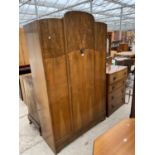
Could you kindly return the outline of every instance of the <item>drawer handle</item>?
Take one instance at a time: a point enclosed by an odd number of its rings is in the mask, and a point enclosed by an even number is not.
[[[84,56],[84,53],[85,49],[83,48],[80,49],[81,56]]]
[[[113,77],[113,80],[116,80],[116,77]]]
[[[114,96],[112,96],[111,98],[113,101],[114,97]]]

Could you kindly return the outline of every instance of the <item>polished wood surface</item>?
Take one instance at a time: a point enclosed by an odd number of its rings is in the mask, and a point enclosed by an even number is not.
[[[106,41],[107,37],[106,35],[107,29],[107,25],[103,23],[97,22],[95,24],[95,104],[93,108],[94,110],[94,118],[98,118],[102,117],[105,118],[106,112]]]
[[[75,11],[66,12],[63,19],[44,19],[33,22],[25,26],[27,42],[30,53],[30,61],[32,72],[32,80],[33,80],[39,117],[43,136],[46,141],[53,150],[55,152],[59,152],[63,147],[86,131],[91,127],[105,118],[105,113],[106,109],[105,104],[106,94],[105,86],[106,80],[105,71],[106,69],[105,64],[106,38],[107,28],[106,24],[96,23],[95,24],[93,16],[87,13]]]
[[[94,95],[94,52],[88,51],[85,50],[84,57],[81,56],[80,52],[71,52],[69,55],[69,63],[70,77],[71,91],[71,95],[73,110],[73,118],[74,130],[79,130],[83,128],[88,125],[92,120],[93,122],[93,115]]]
[[[122,66],[108,65],[106,68],[107,85],[106,88],[107,91],[106,96],[106,109],[107,116],[109,116],[115,111],[122,105],[125,103],[125,83],[127,76],[127,68],[126,66]]]
[[[66,38],[65,36],[66,46],[66,52],[74,52],[72,51],[83,52],[80,50],[90,49],[94,49],[94,20],[93,16],[85,12],[73,11],[69,12],[67,12],[64,16],[64,31]]]
[[[126,119],[124,120],[123,120],[114,126],[102,135],[97,138],[94,143],[94,151],[93,155],[135,155],[135,120],[133,119]]]
[[[63,21],[62,19],[61,19],[50,19],[46,20],[40,21],[41,39],[43,51],[43,56],[45,73],[49,100],[51,113],[51,117],[53,121],[53,130],[56,142],[68,137],[72,132],[70,108],[69,99],[68,84],[68,80],[66,66],[65,52],[64,45]]]
[[[132,58],[135,57],[135,53],[130,51],[123,51],[119,53],[114,54],[117,56],[126,57]]]
[[[123,70],[124,72],[124,69],[128,68],[125,66],[124,66],[110,65],[111,66],[107,66],[106,70],[106,74],[110,74],[109,75],[116,73],[121,73],[119,72]]]
[[[125,84],[125,78],[122,80],[120,80],[116,82],[109,85],[108,86],[108,93],[110,93],[116,90]]]
[[[43,57],[43,53],[44,51],[42,49],[40,27],[39,21],[35,21],[25,26],[24,27],[26,34],[26,40],[28,45],[28,49],[30,54],[30,62],[32,75],[32,79],[34,87],[34,91],[36,98],[37,108],[38,113],[43,137],[49,146],[55,151],[55,144],[53,130],[52,126],[51,109],[50,110],[51,105],[49,102],[47,87],[47,83],[46,79],[45,72]]]
[[[65,38],[66,44],[66,49],[68,65],[70,82],[71,90],[70,88],[71,94],[71,99],[73,111],[73,122],[74,130],[80,130],[89,124],[93,119],[93,115],[94,95],[94,36],[93,26],[94,22],[94,18],[90,15],[86,13],[76,12],[70,12],[65,14],[64,19],[64,28],[66,39]]]
[[[19,28],[19,66],[25,66],[30,64],[29,59],[29,54],[28,49],[26,43],[25,37],[25,33],[23,28]]]

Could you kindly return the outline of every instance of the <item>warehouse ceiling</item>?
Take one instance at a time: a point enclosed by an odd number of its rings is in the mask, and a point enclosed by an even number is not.
[[[104,22],[104,23],[108,24],[108,29],[109,31],[118,30],[134,30],[135,26],[135,0],[83,0],[19,0],[19,17],[20,25],[24,25],[35,20],[45,18],[62,18],[65,13],[65,12],[73,10],[83,11],[91,13],[95,18],[96,21]]]

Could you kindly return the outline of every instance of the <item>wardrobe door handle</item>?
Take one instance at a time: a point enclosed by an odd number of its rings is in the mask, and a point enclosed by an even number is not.
[[[83,48],[80,49],[81,56],[84,56],[84,53],[85,49]]]

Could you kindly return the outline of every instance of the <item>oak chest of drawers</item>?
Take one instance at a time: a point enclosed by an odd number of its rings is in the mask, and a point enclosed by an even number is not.
[[[122,105],[125,103],[125,83],[127,76],[127,67],[125,66],[117,66],[111,65],[106,67],[106,74],[107,84],[106,89],[107,93],[106,98],[106,106],[107,116],[109,116],[115,111]]]

